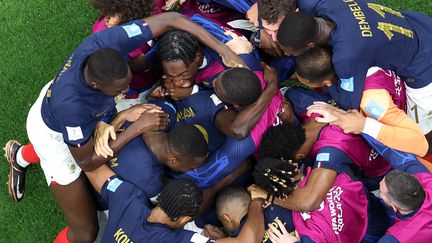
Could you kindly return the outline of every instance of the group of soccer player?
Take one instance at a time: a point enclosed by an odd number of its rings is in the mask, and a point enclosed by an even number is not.
[[[432,151],[432,32],[432,18],[422,13],[395,10],[368,0],[138,0],[124,1],[92,0],[92,5],[101,12],[90,34],[68,57],[54,78],[44,86],[27,117],[27,132],[30,143],[25,145],[11,139],[5,146],[5,155],[10,165],[8,188],[10,196],[18,203],[24,196],[26,170],[32,164],[41,164],[48,185],[59,205],[68,224],[55,238],[54,242],[94,242],[99,231],[98,211],[108,210],[108,219],[101,231],[101,242],[383,242],[426,242],[432,238]],[[299,83],[286,88],[287,78]]]

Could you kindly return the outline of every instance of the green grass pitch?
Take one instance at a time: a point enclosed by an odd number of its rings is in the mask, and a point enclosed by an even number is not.
[[[4,144],[10,139],[17,139],[23,143],[27,142],[25,126],[27,113],[43,85],[54,77],[63,62],[71,52],[91,31],[91,26],[98,13],[92,9],[88,0],[61,1],[57,0],[25,0],[21,1],[9,0],[0,0],[0,105],[0,144]],[[67,225],[46,184],[42,171],[39,166],[33,166],[28,173],[25,199],[17,205],[8,197],[6,184],[9,167],[3,158],[0,168],[0,242],[51,242],[59,231]],[[432,2],[425,0],[381,0],[380,2],[392,8],[425,12],[432,15]]]

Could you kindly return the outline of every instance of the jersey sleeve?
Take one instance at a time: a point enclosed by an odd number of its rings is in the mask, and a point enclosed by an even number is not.
[[[245,14],[256,1],[252,0],[213,0],[213,1],[226,7],[237,11],[241,13]]]
[[[378,242],[379,243],[400,243],[400,241],[398,240],[393,236],[389,234],[385,234]]]
[[[146,43],[153,38],[153,35],[149,26],[149,25],[141,20],[136,20],[119,26],[115,26],[99,32],[95,33],[88,38],[93,40],[98,46],[98,48],[111,48],[115,49],[120,52],[126,57],[128,57],[128,54]]]
[[[371,136],[387,146],[398,150],[414,154],[421,157],[425,155],[429,147],[428,143],[419,126],[412,120],[408,117],[406,113],[398,108],[394,103],[389,93],[383,89],[372,89],[364,91],[361,103],[361,109],[368,117],[363,132]]]
[[[76,111],[69,109],[71,110],[63,110],[56,112],[57,117],[61,128],[61,132],[63,135],[64,142],[68,145],[72,147],[80,147],[87,143],[92,136],[98,120],[92,119],[88,114],[88,113],[82,110],[80,111]]]
[[[330,94],[335,100],[340,107],[344,109],[359,109],[363,91],[364,89],[364,81],[366,77],[367,71],[369,67],[364,65],[365,60],[349,59],[337,60],[336,58],[333,62],[336,73],[339,78],[338,83],[332,85],[327,89]]]
[[[224,144],[216,151],[210,155],[204,163],[199,167],[186,173],[174,175],[175,177],[192,179],[200,188],[207,188],[217,183],[239,167],[244,160],[255,151],[255,146],[252,137],[248,136],[240,141],[233,138],[227,137]]]
[[[104,184],[101,190],[101,194],[104,199],[107,203],[110,211],[110,216],[115,217],[115,215],[120,214],[125,210],[125,208],[129,207],[138,212],[142,209],[147,207],[148,209],[147,200],[145,194],[137,187],[134,184],[124,181],[115,175],[110,177]]]
[[[337,172],[338,174],[350,171],[350,166],[354,163],[351,159],[347,154],[340,150],[332,147],[326,146],[328,147],[324,147],[320,148],[317,154],[315,159],[314,168],[324,168],[333,170]]]
[[[214,124],[217,114],[221,111],[225,109],[227,109],[227,107],[225,103],[219,99],[215,93],[212,93],[210,96],[211,102],[208,102],[207,109],[208,114],[207,117],[211,118],[210,123]]]
[[[216,38],[223,43],[225,43],[233,39],[231,36],[223,34],[226,32],[223,28],[212,21],[198,14],[196,14],[192,16],[191,15],[190,20],[196,23],[205,29]]]

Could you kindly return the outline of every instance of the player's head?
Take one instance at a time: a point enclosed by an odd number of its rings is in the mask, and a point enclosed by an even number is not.
[[[193,219],[198,213],[202,205],[203,201],[203,194],[201,189],[197,187],[193,181],[186,179],[181,179],[179,180],[171,180],[163,189],[160,193],[158,197],[158,207],[169,217],[171,221],[168,225],[172,228],[181,228],[187,223]]]
[[[296,125],[292,123],[285,123],[280,125],[268,128],[264,135],[260,146],[259,157],[262,158],[275,158],[279,159],[300,161],[306,157],[310,153],[312,146],[309,146],[305,143],[306,139],[305,131],[301,125]]]
[[[106,25],[110,27],[131,21],[137,19],[144,18],[150,16],[153,10],[154,5],[153,1],[143,0],[125,0],[121,1],[115,0],[92,0],[91,2],[94,8],[99,10],[100,18],[104,17]]]
[[[262,20],[262,25],[264,30],[272,37],[273,41],[277,41],[276,37],[280,25],[285,17],[289,12],[293,12],[296,8],[296,4],[295,0],[262,0],[260,3],[259,14]]]
[[[213,82],[214,90],[219,99],[226,103],[231,104],[237,109],[241,109],[251,104],[256,101],[259,97],[262,91],[261,83],[258,77],[250,69],[237,67],[226,70],[217,76]]]
[[[262,188],[262,189],[268,193],[268,197],[267,200],[271,200],[273,202],[274,198],[278,197],[285,198],[295,189],[298,182],[302,180],[303,175],[298,168],[298,164],[290,160],[285,160],[274,158],[265,158],[258,161],[253,173],[255,184]]]
[[[338,79],[333,67],[332,58],[332,52],[329,46],[325,46],[317,45],[296,58],[296,71],[299,81],[308,86],[314,88],[329,86]]]
[[[196,73],[203,57],[201,51],[199,51],[199,44],[196,38],[189,33],[181,30],[173,30],[164,34],[160,40],[157,55],[162,65],[164,76],[163,75],[165,86],[182,87],[189,87],[193,84]]]
[[[181,172],[186,172],[191,170],[201,165],[207,157],[208,153],[208,135],[206,131],[202,126],[198,125],[181,124],[173,128],[167,135],[167,145],[170,152],[166,164],[171,170]]]
[[[387,205],[392,208],[395,212],[399,211],[410,212],[416,210],[421,207],[424,201],[425,197],[425,192],[421,184],[418,179],[414,176],[402,171],[397,170],[393,170],[388,173],[380,183],[380,191],[382,198]]]
[[[115,96],[127,92],[129,88],[129,84],[131,80],[132,76],[130,69],[127,62],[119,52],[110,48],[103,48],[90,55],[87,59],[84,69],[84,77],[87,83],[93,88],[99,90],[105,94],[111,96]]]
[[[314,39],[317,33],[318,26],[317,22],[314,17],[304,12],[293,12],[286,15],[279,28],[277,35],[277,40],[282,49],[286,55],[290,55],[297,56],[302,54],[310,48],[316,45],[315,44]]]
[[[241,219],[247,214],[249,206],[251,199],[248,193],[244,188],[236,186],[231,186],[223,189],[218,193],[216,200],[216,208],[217,216],[219,220],[227,231],[232,232],[238,229],[240,225]]]

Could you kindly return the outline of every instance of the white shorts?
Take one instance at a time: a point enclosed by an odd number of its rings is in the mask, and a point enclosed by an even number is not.
[[[415,89],[411,88],[406,85],[407,107],[407,113],[410,118],[417,122],[425,134],[427,134],[432,131],[432,82],[430,84],[422,88]]]
[[[80,175],[81,169],[77,164],[71,154],[67,144],[64,142],[62,133],[51,130],[44,122],[41,115],[41,106],[48,88],[51,83],[50,81],[42,90],[38,98],[31,108],[27,118],[27,131],[28,137],[40,159],[40,163],[45,175],[48,185],[54,182],[61,185],[68,185],[77,179]]]

